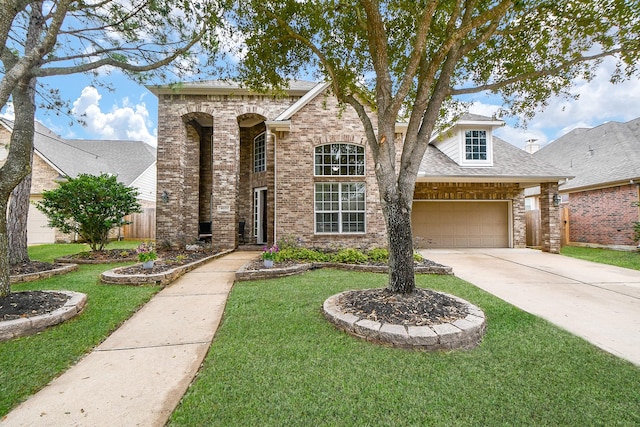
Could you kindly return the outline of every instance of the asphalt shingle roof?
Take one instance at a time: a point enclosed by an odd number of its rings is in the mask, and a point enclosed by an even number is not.
[[[561,190],[572,190],[617,183],[640,179],[640,117],[626,123],[614,122],[609,122],[591,129],[576,129],[559,138],[535,153],[533,156],[568,171],[576,177],[560,185]]]
[[[485,178],[489,181],[494,180],[525,180],[543,182],[556,182],[571,175],[570,173],[541,160],[497,137],[493,136],[493,167],[462,167],[433,145],[429,145],[419,168],[418,178],[457,178],[461,179],[468,178]]]
[[[72,140],[64,139],[37,121],[35,127],[34,146],[35,150],[64,175],[75,177],[82,173],[97,175],[103,173],[117,175],[119,181],[128,186],[156,161],[156,153],[155,148],[141,141],[105,140]],[[14,124],[7,120],[3,121],[12,128]]]

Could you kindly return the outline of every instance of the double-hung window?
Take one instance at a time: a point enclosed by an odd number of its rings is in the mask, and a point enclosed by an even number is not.
[[[465,160],[487,160],[487,132],[483,130],[467,130],[465,133]]]
[[[356,183],[315,183],[315,229],[316,233],[365,233],[365,182],[358,182]]]
[[[266,169],[266,146],[265,133],[262,133],[254,139],[253,155],[254,153],[254,173],[260,172],[264,172]]]
[[[324,233],[365,233],[365,212],[366,186],[364,180],[365,171],[364,154],[364,147],[359,145],[342,143],[335,143],[322,145],[315,148],[314,174],[318,177],[361,177],[362,181],[354,182],[343,182],[319,181],[315,182],[314,197],[315,232],[319,234]]]

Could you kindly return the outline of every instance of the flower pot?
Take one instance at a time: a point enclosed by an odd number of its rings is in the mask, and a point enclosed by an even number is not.
[[[142,264],[144,269],[152,269],[154,266],[154,260],[150,260],[148,261],[144,261]]]
[[[264,266],[267,268],[272,268],[273,266],[274,260],[264,259]]]

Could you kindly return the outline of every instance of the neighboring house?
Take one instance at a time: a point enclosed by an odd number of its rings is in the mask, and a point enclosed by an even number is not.
[[[534,154],[536,158],[552,164],[569,172],[574,178],[561,183],[559,187],[564,207],[568,209],[568,243],[610,246],[635,247],[638,243],[634,238],[633,223],[640,220],[639,208],[633,204],[639,202],[640,166],[640,118],[625,123],[609,122],[591,129],[576,129],[552,142]]]
[[[56,188],[59,182],[63,181],[65,176],[75,177],[82,173],[97,175],[104,173],[117,175],[118,181],[130,187],[138,189],[139,195],[138,200],[149,216],[155,214],[156,174],[155,148],[141,141],[71,140],[60,137],[40,123],[36,121],[35,128],[31,196],[31,202],[42,200],[42,191]],[[47,218],[32,204],[29,210],[27,230],[29,244],[51,243],[61,240],[67,240],[71,238],[47,226]],[[9,141],[13,125],[10,120],[0,119],[0,146],[5,141]],[[143,221],[144,216],[137,216],[138,221]]]
[[[148,87],[158,98],[158,167],[157,242],[178,246],[208,235],[217,247],[234,248],[240,243],[269,244],[282,238],[296,238],[302,245],[322,247],[351,246],[360,247],[387,246],[386,231],[374,169],[374,164],[360,120],[351,108],[342,108],[328,90],[328,84],[294,81],[283,95],[257,94],[230,82],[214,81]],[[543,205],[544,250],[559,251],[558,208],[551,203],[559,181],[569,175],[494,137],[491,132],[504,123],[488,117],[467,115],[441,137],[433,140],[422,162],[417,180],[412,218],[416,244],[420,247],[525,247],[524,187],[541,186],[546,201]],[[407,125],[398,123],[396,127],[396,143],[400,149]]]

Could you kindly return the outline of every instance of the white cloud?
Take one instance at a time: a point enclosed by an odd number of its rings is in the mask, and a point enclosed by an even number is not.
[[[570,93],[580,97],[576,100],[559,97],[550,99],[547,107],[542,111],[538,113],[527,123],[526,128],[509,126],[513,121],[507,118],[507,126],[496,131],[496,135],[519,147],[523,147],[528,139],[537,139],[539,144],[544,145],[577,128],[585,127],[589,128],[594,127],[609,121],[617,121],[624,122],[640,117],[640,79],[636,78],[617,84],[612,84],[609,79],[615,67],[615,59],[609,58],[600,65],[594,79],[588,82],[583,80],[576,81]],[[487,95],[483,102],[475,101],[470,108],[470,112],[490,116],[496,112],[500,106],[491,102],[500,102],[496,97]]]
[[[0,111],[0,117],[8,120],[12,120],[13,121],[15,117],[15,112],[13,103],[10,99],[6,104]]]
[[[142,140],[153,146],[157,146],[156,130],[154,129],[152,134],[149,130],[152,126],[149,113],[144,102],[131,105],[127,97],[122,99],[122,106],[114,105],[110,112],[102,112],[99,102],[102,97],[96,88],[88,86],[83,89],[79,98],[74,101],[72,112],[77,118],[84,121],[88,138],[101,139]]]

